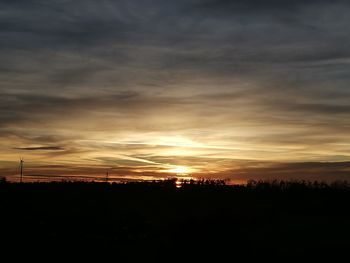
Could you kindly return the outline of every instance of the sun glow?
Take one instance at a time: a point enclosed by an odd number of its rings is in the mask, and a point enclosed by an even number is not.
[[[192,171],[189,167],[183,166],[177,166],[173,168],[168,170],[168,172],[173,173],[180,175],[186,175],[191,173]]]

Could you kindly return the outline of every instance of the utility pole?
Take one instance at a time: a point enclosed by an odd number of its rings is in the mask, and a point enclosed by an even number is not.
[[[109,172],[107,170],[106,174],[106,178],[105,179],[106,183],[108,183],[109,176]]]
[[[23,179],[23,170],[24,162],[23,158],[20,158],[20,183],[22,183]]]

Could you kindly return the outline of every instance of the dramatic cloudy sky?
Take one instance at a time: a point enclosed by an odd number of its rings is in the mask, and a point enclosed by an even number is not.
[[[18,160],[21,155],[25,160],[26,176],[84,176],[103,175],[108,168],[112,176],[143,178],[163,177],[178,165],[190,167],[192,176],[227,178],[238,180],[269,178],[286,178],[330,180],[348,178],[350,174],[350,27],[350,2],[340,0],[176,0],[0,0],[0,175],[16,178],[18,171]]]

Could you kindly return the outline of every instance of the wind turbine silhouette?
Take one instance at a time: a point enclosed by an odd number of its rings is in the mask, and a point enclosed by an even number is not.
[[[20,183],[22,183],[23,179],[23,173],[24,161],[22,157],[20,159],[20,166],[19,164],[20,168]]]

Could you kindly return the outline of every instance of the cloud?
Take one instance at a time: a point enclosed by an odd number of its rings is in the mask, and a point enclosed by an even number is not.
[[[1,158],[5,161],[17,160],[18,151],[26,152],[37,161],[47,156],[54,162],[79,164],[83,159],[91,165],[104,164],[116,159],[128,166],[140,166],[140,161],[120,158],[127,156],[168,164],[172,163],[213,167],[205,160],[210,157],[218,167],[229,160],[244,159],[274,161],[348,161],[350,147],[347,143],[349,139],[350,92],[348,92],[350,52],[347,44],[350,40],[348,32],[350,4],[346,1],[318,1],[236,0],[192,0],[102,1],[82,0],[73,1],[15,0],[0,3],[0,115]],[[39,147],[20,147],[23,145],[55,145]],[[188,147],[189,143],[203,147]],[[173,138],[179,139],[175,144]]]
[[[209,177],[214,176],[240,182],[245,182],[249,180],[295,180],[316,181],[314,180],[329,182],[343,180],[348,180],[350,173],[350,162],[307,162],[285,163],[261,162],[247,161],[240,164],[240,167],[215,174],[209,174],[204,173],[199,176]]]
[[[41,146],[37,147],[21,147],[13,148],[17,150],[32,151],[60,151],[64,150],[64,148],[57,146]]]

